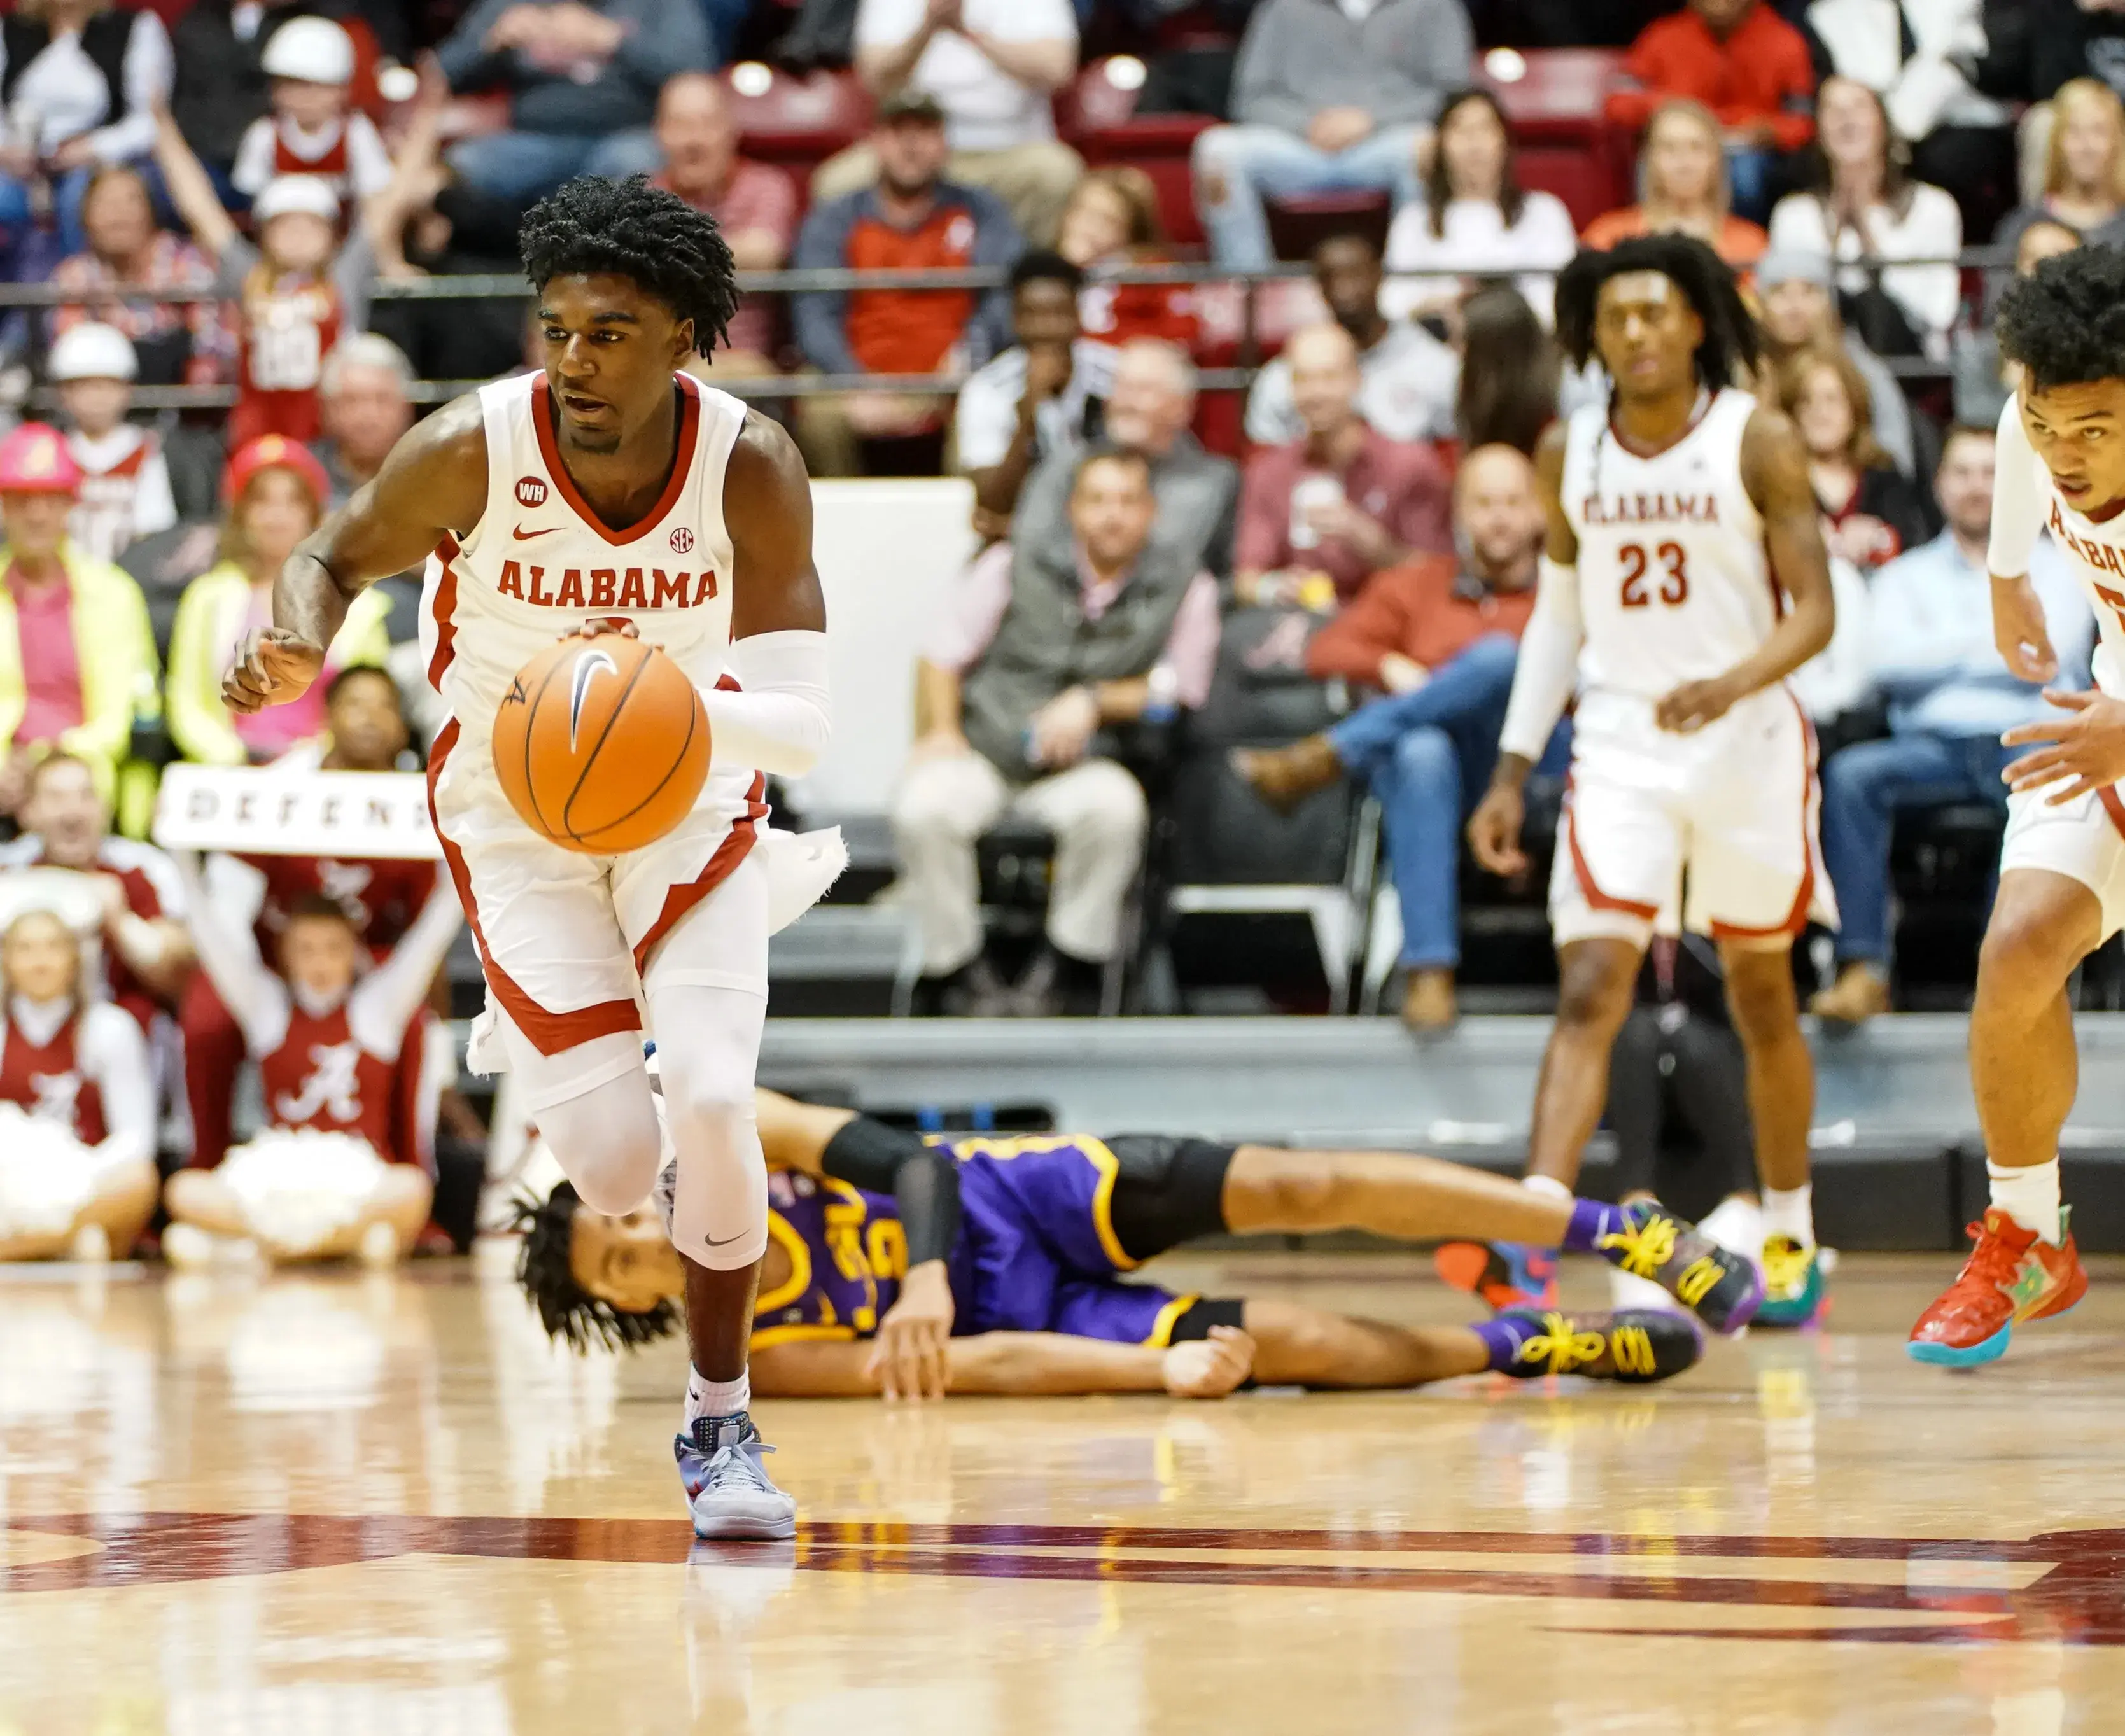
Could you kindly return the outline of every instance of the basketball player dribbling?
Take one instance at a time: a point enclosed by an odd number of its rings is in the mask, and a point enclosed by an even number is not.
[[[2011,792],[1996,894],[1983,941],[1969,1033],[1971,1073],[1988,1161],[1991,1197],[1962,1272],[1915,1324],[1907,1348],[1917,1361],[1965,1367],[2002,1356],[2016,1324],[2066,1312],[2088,1286],[2061,1204],[2057,1141],[2077,1090],[2077,1057],[2067,985],[2081,960],[2125,925],[2125,250],[2090,245],[2047,261],[2002,297],[1995,326],[2002,357],[2019,365],[2022,383],[2001,416],[1989,558],[1996,645],[2010,672],[2027,682],[2048,682],[2059,670],[2028,570],[2036,539],[2047,528],[2087,589],[2099,630],[2093,693],[2049,694],[2059,716],[2007,732],[2003,742],[2031,748],[2004,769]]]
[[[1733,384],[1757,359],[1757,335],[1729,271],[1699,242],[1661,236],[1580,256],[1561,275],[1556,295],[1558,336],[1581,366],[1596,355],[1614,384],[1611,401],[1550,428],[1537,454],[1549,525],[1536,609],[1523,642],[1496,774],[1469,826],[1477,859],[1494,873],[1522,873],[1523,785],[1578,685],[1571,779],[1551,881],[1550,911],[1560,962],[1559,1009],[1541,1069],[1530,1135],[1528,1185],[1567,1191],[1604,1107],[1612,1043],[1630,1009],[1642,955],[1664,912],[1717,941],[1736,1028],[1744,1045],[1762,1195],[1763,1322],[1789,1325],[1811,1318],[1821,1300],[1808,1177],[1812,1061],[1799,1026],[1789,948],[1829,892],[1817,859],[1815,747],[1808,722],[1783,680],[1828,644],[1835,618],[1824,543],[1803,448],[1789,421]],[[1644,1202],[1645,1233],[1666,1236]]]
[[[247,637],[224,686],[227,703],[243,712],[295,698],[314,680],[351,599],[370,583],[426,557],[422,642],[449,717],[431,749],[428,783],[435,826],[483,962],[489,999],[471,1054],[481,1071],[504,1063],[569,1179],[596,1210],[626,1213],[648,1197],[662,1164],[658,1117],[643,1056],[640,1004],[660,1044],[663,1099],[677,1165],[672,1240],[682,1255],[692,1371],[677,1452],[695,1531],[704,1538],[789,1537],[794,1505],[768,1478],[747,1408],[747,1347],[767,1222],[766,1173],[754,1118],[753,1075],[766,1012],[770,852],[756,851],[766,774],[802,776],[829,736],[823,600],[812,555],[809,482],[793,445],[777,425],[677,370],[691,353],[709,354],[737,303],[732,256],[712,220],[643,181],[571,181],[526,215],[520,238],[543,332],[545,370],[484,386],[411,429],[375,477],[297,550],[277,580],[273,625]],[[492,767],[491,730],[517,670],[562,636],[637,635],[671,655],[703,695],[712,730],[709,780],[690,815],[652,846],[610,858],[574,854],[532,832],[503,797]]]

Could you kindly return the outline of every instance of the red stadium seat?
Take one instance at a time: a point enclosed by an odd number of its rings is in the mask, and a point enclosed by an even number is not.
[[[1633,141],[1626,131],[1610,126],[1604,118],[1604,100],[1620,75],[1623,54],[1610,49],[1571,49],[1525,51],[1496,50],[1483,58],[1478,81],[1496,96],[1515,131],[1523,184],[1553,193],[1564,201],[1581,228],[1604,212],[1633,202]]]
[[[722,75],[747,156],[807,172],[857,139],[869,128],[874,111],[873,99],[852,72],[817,72],[799,78],[752,61],[729,67]]]
[[[1090,63],[1053,100],[1058,133],[1091,164],[1128,163],[1144,169],[1158,191],[1161,219],[1171,239],[1183,245],[1200,242],[1202,233],[1195,211],[1190,171],[1190,155],[1194,137],[1217,123],[1213,117],[1194,115],[1135,115],[1135,102],[1144,78],[1143,64],[1132,56],[1111,56]]]

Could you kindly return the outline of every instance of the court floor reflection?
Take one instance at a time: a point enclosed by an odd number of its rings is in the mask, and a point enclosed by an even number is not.
[[[1506,1732],[1899,1730],[2060,1736],[2125,1726],[2125,1519],[2109,1495],[2125,1399],[2106,1353],[2125,1315],[2125,1271],[2103,1272],[2085,1310],[1974,1380],[1909,1365],[1899,1341],[1945,1261],[1848,1261],[1829,1330],[1717,1345],[1700,1369],[1657,1391],[1468,1381],[1416,1395],[955,1402],[918,1410],[846,1401],[761,1406],[804,1522],[789,1547],[693,1546],[668,1457],[682,1365],[675,1348],[626,1360],[554,1353],[492,1262],[380,1277],[0,1279],[0,1736],[598,1731],[1143,1733],[1223,1729]],[[1263,1255],[1171,1263],[1190,1287],[1286,1293],[1396,1320],[1452,1320],[1460,1309],[1402,1257]]]

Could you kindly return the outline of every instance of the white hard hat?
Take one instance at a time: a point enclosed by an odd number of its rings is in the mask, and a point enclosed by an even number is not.
[[[271,179],[254,199],[252,213],[255,223],[261,227],[279,216],[293,213],[307,213],[335,223],[340,215],[340,200],[329,182],[316,176],[282,175]]]
[[[353,41],[344,27],[329,19],[305,16],[290,20],[272,34],[262,58],[262,68],[268,76],[330,85],[345,85],[351,80],[356,63]]]
[[[104,322],[86,322],[70,327],[52,345],[48,360],[48,376],[54,383],[91,379],[113,379],[131,381],[138,376],[137,356],[131,341],[118,329]]]

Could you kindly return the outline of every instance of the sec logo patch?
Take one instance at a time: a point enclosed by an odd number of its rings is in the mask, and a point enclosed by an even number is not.
[[[527,476],[520,478],[515,487],[515,497],[521,506],[530,508],[540,506],[546,501],[549,491],[547,483],[536,478]]]
[[[674,552],[683,554],[690,551],[694,546],[695,539],[693,533],[688,528],[680,527],[671,532],[670,544]]]

